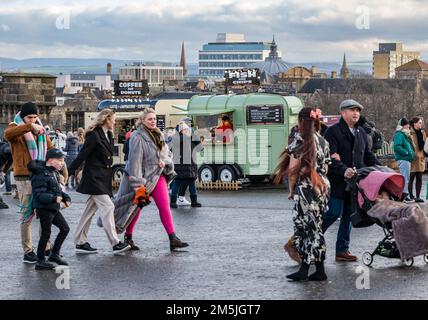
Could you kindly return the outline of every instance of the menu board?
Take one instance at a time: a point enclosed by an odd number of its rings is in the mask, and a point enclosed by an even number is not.
[[[158,127],[161,131],[165,130],[165,116],[163,115],[157,115],[157,129]]]
[[[247,124],[284,124],[284,118],[283,105],[255,105],[251,106],[247,106]]]

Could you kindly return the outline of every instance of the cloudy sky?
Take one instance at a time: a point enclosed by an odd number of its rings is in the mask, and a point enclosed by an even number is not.
[[[285,60],[293,62],[328,61],[340,61],[344,51],[351,61],[371,60],[372,51],[376,49],[379,42],[403,42],[406,50],[420,50],[423,58],[428,59],[428,0],[381,0],[373,1],[351,0],[334,1],[326,0],[265,0],[261,1],[239,0],[158,0],[154,1],[72,0],[68,1],[54,0],[0,0],[0,57],[18,58],[53,57],[72,58],[110,58],[166,61],[175,62],[179,60],[181,41],[185,42],[188,62],[197,62],[197,54],[204,43],[215,41],[217,32],[244,33],[248,41],[270,41],[273,33]]]

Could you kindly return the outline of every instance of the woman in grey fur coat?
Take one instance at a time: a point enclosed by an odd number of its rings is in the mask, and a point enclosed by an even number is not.
[[[131,250],[139,250],[132,240],[133,231],[141,211],[133,203],[136,190],[142,186],[145,186],[148,194],[152,197],[158,207],[161,221],[169,237],[171,251],[179,248],[188,247],[187,243],[181,241],[175,234],[173,219],[171,214],[169,201],[168,184],[175,178],[174,165],[169,150],[165,143],[164,136],[156,126],[156,113],[152,108],[146,108],[137,121],[137,130],[134,131],[130,139],[129,147],[128,160],[125,169],[125,173],[121,181],[119,189],[114,201],[116,208],[115,212],[116,226],[120,233],[126,226],[125,237],[125,242],[131,245]]]

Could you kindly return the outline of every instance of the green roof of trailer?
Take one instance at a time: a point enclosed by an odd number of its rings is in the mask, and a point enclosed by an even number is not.
[[[187,114],[217,114],[223,112],[230,112],[241,109],[248,105],[275,104],[280,104],[288,106],[292,114],[297,114],[303,107],[303,103],[299,98],[292,96],[284,96],[273,94],[250,93],[252,94],[232,95],[201,95],[203,96],[196,95],[192,97],[188,103]]]

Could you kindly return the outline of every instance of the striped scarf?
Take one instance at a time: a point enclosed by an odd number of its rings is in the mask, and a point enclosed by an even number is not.
[[[37,143],[31,131],[24,134],[24,138],[26,142],[29,153],[32,160],[40,160],[45,161],[46,154],[47,150],[47,140],[45,134],[41,134],[37,136]],[[20,112],[14,117],[14,122],[19,125],[23,124],[25,123],[21,117],[20,118]],[[37,122],[38,125],[43,126],[40,120],[38,117]]]

